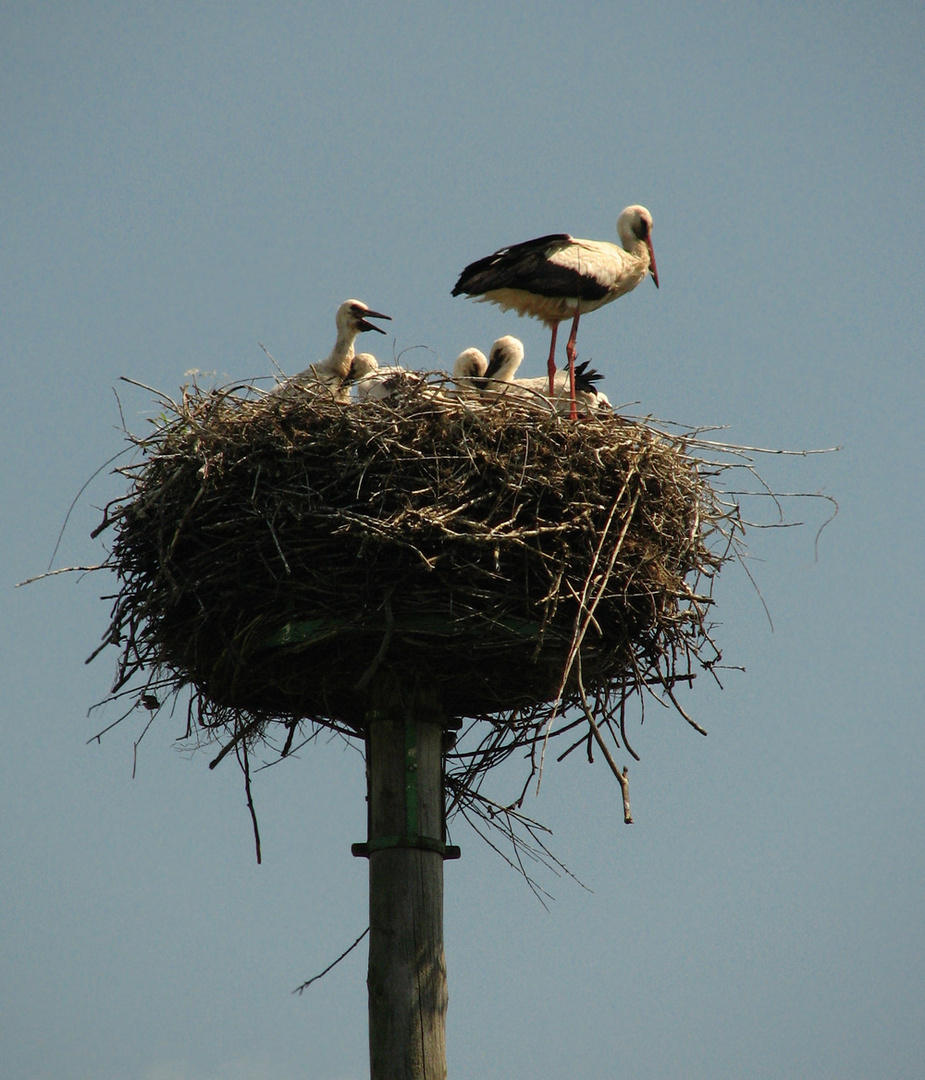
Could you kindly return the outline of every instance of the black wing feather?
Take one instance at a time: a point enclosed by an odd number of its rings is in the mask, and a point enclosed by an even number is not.
[[[469,264],[462,272],[452,292],[453,296],[464,294],[476,296],[501,288],[519,289],[548,296],[584,296],[598,299],[607,291],[595,282],[568,268],[549,262],[550,250],[572,242],[570,234],[547,234],[547,235],[500,249],[491,255]]]

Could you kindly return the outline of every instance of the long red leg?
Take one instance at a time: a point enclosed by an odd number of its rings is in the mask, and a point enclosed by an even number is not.
[[[575,313],[570,335],[566,346],[569,368],[570,400],[570,419],[577,419],[575,376],[574,370],[576,355],[576,349],[575,345],[580,315],[580,310]]]
[[[552,323],[552,330],[550,350],[548,360],[548,371],[550,390],[550,398],[554,400],[555,392],[555,352],[558,326],[558,322]]]

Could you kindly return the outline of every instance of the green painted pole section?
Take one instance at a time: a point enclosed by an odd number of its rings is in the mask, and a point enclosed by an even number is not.
[[[437,705],[420,694],[407,699],[392,692],[378,690],[369,726],[368,745],[370,928],[368,985],[371,1080],[446,1080],[445,1020],[448,1001],[443,931],[443,852],[439,850],[444,828],[443,730]]]

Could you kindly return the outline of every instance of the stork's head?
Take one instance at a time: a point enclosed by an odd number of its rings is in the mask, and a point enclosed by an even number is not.
[[[453,377],[458,380],[466,380],[476,377],[485,376],[488,366],[488,361],[484,354],[477,348],[472,347],[466,349],[455,359],[453,370]]]
[[[510,335],[506,335],[496,340],[491,348],[488,359],[488,366],[485,374],[487,378],[502,381],[512,381],[524,357],[524,346],[520,340]]]
[[[617,224],[617,231],[624,248],[629,251],[635,250],[642,244],[648,253],[649,269],[654,285],[659,286],[658,275],[652,243],[652,235],[653,225],[651,213],[644,207],[640,205],[632,205],[624,209],[619,216]]]
[[[336,316],[336,323],[339,334],[357,333],[372,330],[382,333],[387,333],[383,329],[367,321],[370,318],[375,318],[391,320],[389,316],[372,310],[365,304],[355,299],[349,299],[339,306]]]

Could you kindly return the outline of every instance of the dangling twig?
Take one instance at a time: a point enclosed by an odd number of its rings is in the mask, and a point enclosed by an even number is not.
[[[596,722],[588,703],[581,677],[579,660],[578,683],[582,706],[591,731],[603,754],[612,772],[620,784],[622,795],[625,825],[634,823],[631,812],[629,796],[628,771],[626,767],[621,771],[604,739],[599,727]]]
[[[293,990],[292,993],[301,995],[312,983],[320,979],[330,971],[348,955],[363,939],[370,932],[368,926],[357,939],[344,952],[319,974],[311,978]]]
[[[257,865],[261,864],[261,844],[258,823],[251,791],[250,774],[248,752],[246,740],[242,737],[235,743],[235,752],[244,776],[247,805],[252,821],[255,843]]]

